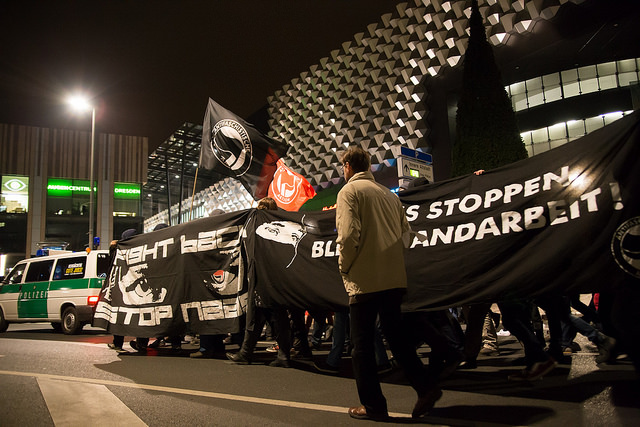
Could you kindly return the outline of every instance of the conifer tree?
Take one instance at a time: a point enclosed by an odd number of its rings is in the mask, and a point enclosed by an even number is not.
[[[515,115],[511,103],[502,83],[500,73],[494,58],[492,48],[487,39],[482,18],[479,11],[477,0],[472,0],[472,13],[470,19],[470,35],[467,50],[464,57],[463,84],[462,91],[457,107],[456,124],[457,128],[455,142],[452,152],[452,176],[458,176],[467,174],[479,169],[492,169],[528,157],[527,153],[518,129]]]

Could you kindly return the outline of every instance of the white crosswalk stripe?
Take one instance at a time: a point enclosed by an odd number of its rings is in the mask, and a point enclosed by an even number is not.
[[[51,416],[56,427],[67,427],[87,425],[99,426],[147,426],[144,422],[109,390],[104,385],[52,379],[46,378],[37,378],[37,381]]]

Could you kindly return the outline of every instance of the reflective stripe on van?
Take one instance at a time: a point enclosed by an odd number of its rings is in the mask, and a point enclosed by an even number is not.
[[[78,306],[87,304],[87,297],[91,295],[98,295],[104,279],[92,278],[94,279],[79,279],[61,280],[48,282],[37,282],[25,283],[19,293],[18,298],[18,319],[35,318],[49,318],[48,313],[53,312],[61,306],[65,300]],[[88,289],[94,289],[95,292],[87,292]]]
[[[48,308],[47,304],[49,281],[44,281],[42,282],[32,282],[23,284],[18,296],[18,318],[48,318]]]

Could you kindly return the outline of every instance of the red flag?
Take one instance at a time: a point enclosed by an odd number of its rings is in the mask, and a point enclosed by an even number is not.
[[[315,196],[316,192],[306,179],[301,175],[288,168],[284,163],[282,159],[277,160],[277,169],[273,176],[273,180],[269,187],[268,195],[274,199],[279,207],[288,211],[298,211],[301,206],[309,199]]]

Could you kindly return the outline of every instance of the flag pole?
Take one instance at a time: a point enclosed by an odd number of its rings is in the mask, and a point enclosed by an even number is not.
[[[195,195],[196,186],[198,174],[199,166],[196,170],[194,181],[193,189],[191,199],[191,203],[189,215],[189,219],[191,220],[193,219],[192,215],[193,209],[193,203]]]

